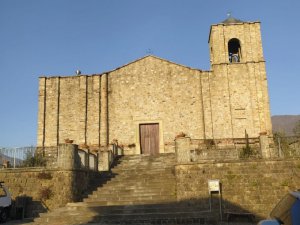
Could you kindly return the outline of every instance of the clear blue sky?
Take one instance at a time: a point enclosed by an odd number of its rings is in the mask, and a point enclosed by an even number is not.
[[[253,0],[249,1],[235,0],[0,0],[0,74],[1,78],[0,97],[1,110],[0,119],[0,146],[17,146],[36,145],[36,140],[38,101],[38,76],[67,75],[73,75],[78,67],[85,74],[92,74],[110,70],[146,55],[148,49],[152,49],[152,54],[185,65],[205,70],[209,70],[208,36],[210,25],[223,21],[226,17],[227,12],[231,11],[233,16],[244,21],[261,21],[264,52],[267,68],[272,115],[285,114],[300,114],[300,106],[299,102],[300,92],[300,0]]]

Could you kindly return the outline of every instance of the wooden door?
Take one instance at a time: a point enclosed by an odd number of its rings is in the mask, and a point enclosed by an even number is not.
[[[159,124],[157,123],[155,124],[140,124],[139,128],[140,136],[141,153],[143,154],[147,154],[154,155],[159,154]]]

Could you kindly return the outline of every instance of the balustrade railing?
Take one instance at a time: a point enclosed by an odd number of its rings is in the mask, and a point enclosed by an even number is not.
[[[28,162],[32,156],[33,158],[36,151],[36,147],[32,146],[29,146],[25,147],[16,147],[14,148],[0,147],[0,166],[3,168],[9,168],[24,167],[28,166]]]

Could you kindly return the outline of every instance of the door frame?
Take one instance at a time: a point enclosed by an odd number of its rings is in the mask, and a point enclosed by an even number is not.
[[[164,149],[163,132],[163,122],[160,120],[146,120],[144,121],[135,121],[136,126],[135,124],[136,129],[135,134],[135,141],[136,147],[135,154],[143,154],[141,153],[140,132],[140,125],[143,124],[158,124],[159,128],[159,154],[164,153]]]

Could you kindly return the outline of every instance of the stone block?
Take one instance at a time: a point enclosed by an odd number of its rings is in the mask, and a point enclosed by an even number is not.
[[[98,170],[101,171],[109,171],[110,169],[110,151],[106,150],[102,150],[104,151],[100,151],[98,157],[99,157],[98,160],[99,164],[98,165]]]
[[[181,138],[176,138],[175,143],[176,158],[178,163],[189,163],[190,161],[190,147],[191,139],[188,137],[179,137]]]
[[[69,170],[81,168],[81,162],[80,158],[78,154],[78,146],[73,144],[60,144],[58,147],[58,155],[57,162],[58,168]]]

